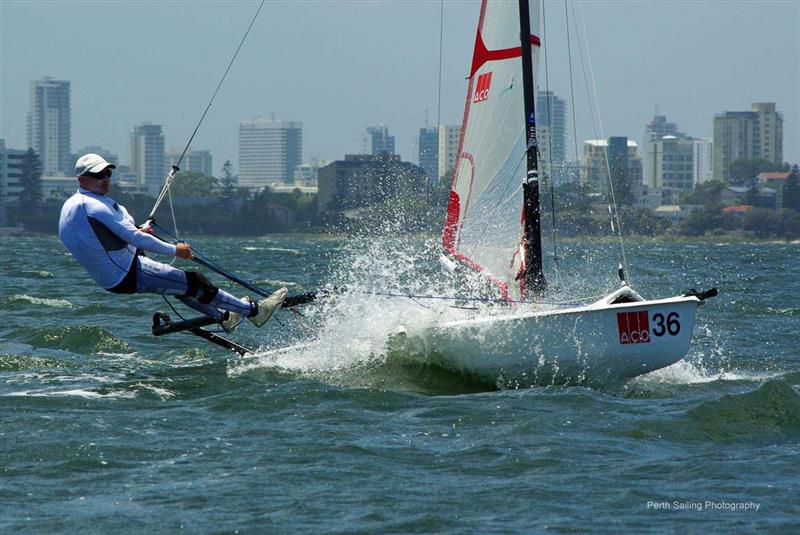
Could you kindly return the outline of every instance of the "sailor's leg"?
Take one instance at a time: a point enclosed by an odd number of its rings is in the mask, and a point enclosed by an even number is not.
[[[137,272],[137,293],[155,293],[163,295],[174,295],[188,306],[221,322],[225,314],[218,309],[229,310],[247,316],[251,314],[251,306],[249,302],[237,298],[215,287],[205,276],[198,272],[181,270],[167,264],[160,263],[145,257],[139,257],[139,268]]]
[[[250,302],[240,299],[225,291],[216,287],[201,273],[192,271],[185,271],[188,285],[188,290],[187,295],[194,298],[200,303],[218,309],[234,312],[243,316],[247,317],[253,313],[253,307]]]
[[[141,255],[138,259],[139,263],[137,273],[137,293],[154,293],[162,295],[184,295],[188,293],[189,288],[185,272],[170,265],[158,262]]]
[[[250,302],[239,299],[228,293],[223,290],[218,290],[216,296],[212,299],[210,303],[204,303],[197,298],[186,295],[178,295],[177,298],[190,307],[221,322],[226,319],[223,311],[225,310],[237,313],[245,317],[249,317],[253,312],[253,307]],[[191,271],[186,273],[191,278]]]
[[[204,304],[192,297],[185,295],[179,295],[175,297],[187,306],[203,314],[213,318],[219,322],[223,321],[225,318],[224,312],[208,304]]]
[[[236,297],[229,293],[221,289],[219,289],[213,300],[209,303],[213,306],[217,308],[230,311],[235,312],[245,317],[252,315],[255,308],[250,302]]]

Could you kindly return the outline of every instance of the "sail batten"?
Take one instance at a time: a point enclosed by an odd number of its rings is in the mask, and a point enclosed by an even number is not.
[[[527,170],[525,164],[527,144],[523,83],[520,11],[517,3],[499,0],[483,0],[476,35],[458,152],[442,239],[444,249],[467,266],[485,275],[508,298],[520,298],[520,282],[516,279],[526,255],[519,255],[523,234],[523,185]],[[530,36],[532,69],[535,73],[538,53],[539,1],[530,1]]]

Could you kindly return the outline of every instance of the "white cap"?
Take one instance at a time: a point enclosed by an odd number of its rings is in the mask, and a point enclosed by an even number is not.
[[[76,176],[81,176],[90,173],[98,173],[109,167],[113,169],[117,166],[108,162],[98,154],[90,153],[79,158],[75,165],[75,172]]]

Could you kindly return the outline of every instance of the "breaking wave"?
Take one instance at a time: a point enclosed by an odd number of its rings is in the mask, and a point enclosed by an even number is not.
[[[33,275],[39,278],[52,278],[56,276],[51,272],[43,270],[24,270],[24,269],[19,272],[25,275]]]
[[[74,305],[70,302],[64,299],[52,299],[36,297],[25,294],[18,294],[8,297],[6,301],[8,304],[17,303],[27,303],[51,307],[64,308],[72,308]]]
[[[780,372],[762,372],[742,370],[711,370],[696,362],[686,360],[682,360],[670,366],[633,379],[632,382],[644,385],[660,385],[664,384],[679,385],[710,383],[717,381],[757,381],[761,382],[781,376]]]
[[[40,390],[18,391],[3,394],[3,396],[12,397],[75,397],[87,399],[131,399],[136,397],[136,393],[132,391],[124,391],[120,390],[103,392],[93,389],[75,388],[77,389],[56,390],[44,389]]]

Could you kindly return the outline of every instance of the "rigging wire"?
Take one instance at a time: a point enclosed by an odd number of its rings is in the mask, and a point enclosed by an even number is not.
[[[597,121],[599,125],[599,129],[600,139],[605,139],[604,129],[600,112],[599,100],[592,64],[585,23],[585,17],[583,13],[581,4],[581,16],[580,20],[583,33],[583,45],[581,45],[581,34],[578,33],[578,21],[573,3],[572,8],[573,18],[575,22],[579,51],[586,47],[586,63],[588,63],[590,79],[586,79],[586,70],[582,52],[580,55],[586,84],[588,93],[590,80],[594,97],[594,101],[590,100],[590,110],[596,105],[597,111]],[[616,226],[615,233],[618,238],[621,255],[625,272],[630,278],[630,271],[628,266],[624,244],[622,226],[619,218],[615,192],[613,185],[608,157],[608,145],[606,144],[602,151],[604,158],[609,186],[609,191],[613,209],[611,216],[612,229],[614,226],[614,221],[616,221]],[[593,129],[595,129],[595,138],[597,139],[597,131],[594,124],[594,115],[592,112],[593,124]],[[608,210],[611,211],[611,205]]]
[[[576,166],[579,166],[578,138],[576,125],[575,102],[572,61],[569,16],[567,5],[567,0],[564,0],[566,25],[567,46],[570,88],[572,107],[573,139]]]
[[[439,53],[438,76],[438,84],[437,89],[438,93],[437,100],[437,121],[436,125],[437,133],[437,148],[438,144],[439,132],[441,124],[441,100],[442,78],[443,39],[443,18],[444,0],[440,0],[440,20],[439,43]],[[436,173],[437,175],[436,180],[437,184],[440,177],[438,175],[438,150],[437,153],[437,169]]]
[[[599,299],[606,295],[601,294],[568,300],[559,301],[521,300],[490,298],[473,297],[469,296],[444,296],[412,294],[390,292],[364,291],[349,291],[348,293],[369,296],[377,296],[395,298],[404,298],[414,300],[425,299],[447,301],[458,301],[492,303],[503,305],[535,304],[539,305],[558,306],[563,306],[575,303],[584,302],[588,300]],[[421,306],[425,306],[420,303],[416,303]]]
[[[172,170],[167,177],[164,185],[154,205],[148,218],[150,220],[154,219],[157,210],[164,197],[168,192],[182,161],[186,154],[193,140],[205,118],[240,51],[256,20],[266,0],[261,0],[259,6],[232,57],[209,101],[202,115]],[[173,210],[173,223],[174,221],[174,212]]]
[[[595,139],[598,139],[598,131],[594,111],[594,107],[589,87],[589,80],[587,76],[583,54],[583,50],[580,44],[580,39],[578,42],[578,49],[584,82],[584,86],[586,90],[586,97],[590,113],[593,135]],[[577,154],[577,132],[575,138],[576,156]],[[579,38],[577,27],[575,28],[576,38]],[[574,21],[575,19],[574,4],[572,15]],[[569,18],[569,13],[565,10],[567,18]],[[577,26],[577,22],[574,23]]]
[[[548,43],[546,31],[546,15],[545,8],[546,2],[542,2],[542,24],[544,48],[543,53],[545,68],[545,86],[547,95],[548,139],[548,175],[550,186],[551,214],[552,218],[553,249],[554,271],[556,275],[556,285],[560,287],[560,272],[558,262],[558,250],[556,224],[554,182],[553,165],[552,152],[553,154],[552,113],[552,96],[550,92],[549,85],[548,50]]]

